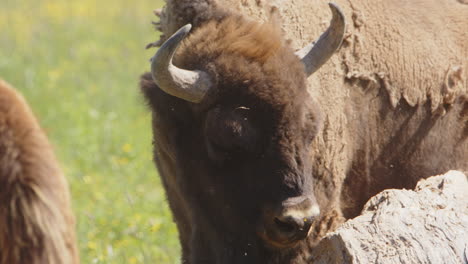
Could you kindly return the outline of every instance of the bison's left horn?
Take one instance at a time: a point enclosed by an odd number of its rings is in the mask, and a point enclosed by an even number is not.
[[[343,14],[337,5],[333,3],[329,3],[330,8],[333,16],[329,27],[326,32],[322,34],[318,40],[303,48],[295,53],[301,60],[305,66],[305,71],[308,77],[309,76],[321,67],[333,54],[340,46],[342,42],[344,36],[345,30],[345,19]]]
[[[197,103],[201,101],[212,85],[211,79],[206,72],[195,70],[192,71],[179,68],[172,64],[172,58],[178,47],[181,42],[189,32],[191,28],[190,23],[181,28],[162,45],[152,59],[151,66],[151,71],[154,82],[164,91],[169,94],[184,100]]]

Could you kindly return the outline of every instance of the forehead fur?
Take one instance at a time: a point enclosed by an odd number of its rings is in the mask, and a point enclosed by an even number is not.
[[[196,29],[183,43],[175,58],[175,65],[190,70],[202,70],[208,72],[216,82],[216,90],[217,96],[211,96],[212,99],[224,97],[237,98],[245,100],[249,97],[269,105],[275,106],[301,102],[306,93],[305,78],[303,65],[283,39],[279,27],[269,23],[262,24],[242,17],[234,15],[219,21],[210,21]]]
[[[264,63],[269,58],[276,54],[283,44],[281,35],[278,29],[269,23],[261,24],[257,22],[248,20],[240,16],[231,16],[221,21],[212,21],[195,31],[185,42],[186,46],[195,52],[204,53],[208,53],[215,56],[224,53],[236,54],[257,62]]]

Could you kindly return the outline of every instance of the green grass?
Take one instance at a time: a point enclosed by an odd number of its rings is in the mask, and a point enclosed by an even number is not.
[[[142,0],[138,1],[116,0],[82,0],[78,1],[60,0],[2,0],[0,7],[0,77],[9,82],[24,94],[51,140],[71,186],[73,205],[77,220],[77,231],[82,263],[178,263],[180,249],[177,239],[177,232],[172,220],[158,176],[151,160],[151,142],[150,115],[138,90],[138,76],[149,68],[149,59],[155,50],[146,51],[144,45],[158,38],[150,23],[153,18],[152,10],[163,5],[163,0]]]

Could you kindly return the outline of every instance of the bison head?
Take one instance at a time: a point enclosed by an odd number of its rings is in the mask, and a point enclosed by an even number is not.
[[[316,135],[320,125],[320,111],[307,91],[306,78],[323,65],[340,45],[344,34],[344,17],[335,5],[330,4],[334,16],[329,28],[314,45],[310,45],[295,53],[285,44],[276,28],[267,24],[261,25],[236,14],[207,22],[188,36],[191,26],[185,25],[164,43],[152,60],[151,74],[143,75],[142,89],[153,111],[153,123],[155,147],[155,156],[181,236],[183,247],[193,252],[202,251],[214,258],[222,259],[221,252],[234,247],[248,255],[257,255],[261,246],[265,251],[291,248],[309,235],[311,225],[320,212],[314,196],[311,171],[310,144]]]

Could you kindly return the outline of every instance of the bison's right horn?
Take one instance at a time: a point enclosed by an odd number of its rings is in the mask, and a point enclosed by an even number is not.
[[[187,24],[181,28],[166,41],[159,49],[152,59],[151,66],[151,71],[154,82],[164,91],[169,94],[184,100],[197,103],[201,101],[212,85],[211,79],[206,72],[196,70],[192,71],[179,68],[172,64],[172,58],[179,45],[191,29],[191,25]]]
[[[309,76],[321,67],[333,54],[340,46],[342,42],[344,36],[345,30],[345,19],[343,14],[336,4],[330,2],[329,5],[333,15],[330,25],[326,32],[322,34],[318,40],[303,48],[295,53],[301,60],[303,62],[307,76]]]

